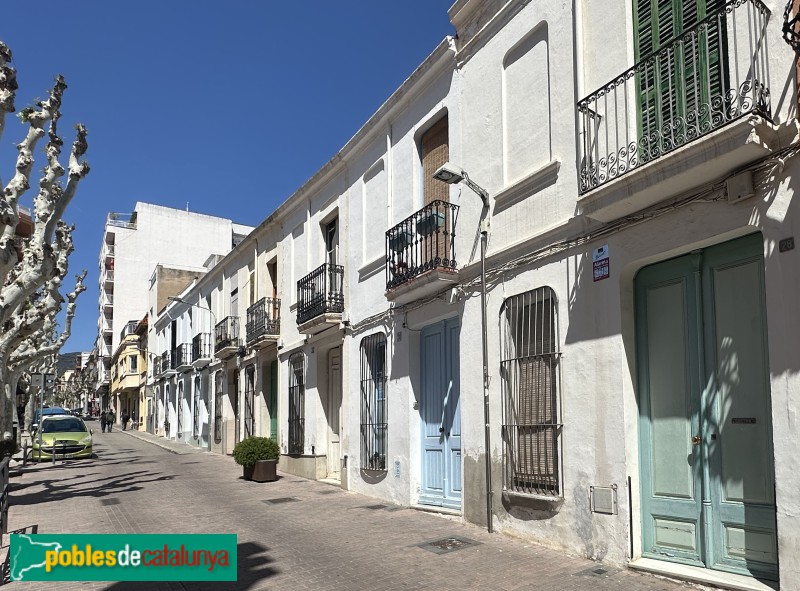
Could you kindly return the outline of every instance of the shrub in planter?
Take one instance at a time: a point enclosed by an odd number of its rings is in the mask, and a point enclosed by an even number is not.
[[[243,475],[246,480],[253,480],[261,482],[277,479],[276,473],[277,461],[280,455],[280,450],[277,443],[271,439],[263,437],[249,437],[236,444],[233,451],[233,457],[236,462],[243,466]]]

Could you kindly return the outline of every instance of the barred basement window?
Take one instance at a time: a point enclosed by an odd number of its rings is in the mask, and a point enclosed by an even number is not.
[[[502,435],[503,439],[504,490],[518,493],[554,496],[561,496],[559,447],[561,431],[559,396],[559,365],[560,357],[555,294],[548,286],[507,298],[501,310],[502,351],[501,364],[503,415]]]
[[[288,445],[290,454],[302,454],[304,450],[304,383],[305,359],[303,353],[295,353],[289,359],[289,401],[288,434],[289,440]]]
[[[380,333],[362,338],[361,345],[361,456],[362,467],[366,469],[385,471],[387,467],[386,459],[387,439],[386,384],[386,338],[384,334]]]

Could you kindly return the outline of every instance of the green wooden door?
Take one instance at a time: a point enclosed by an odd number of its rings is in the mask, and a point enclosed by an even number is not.
[[[637,352],[640,424],[643,554],[650,557],[772,579],[777,579],[777,539],[775,525],[774,477],[763,280],[762,241],[760,235],[753,235],[642,269],[636,278]]]
[[[727,61],[723,48],[727,46],[725,16],[717,14],[727,0],[637,0],[634,4],[634,44],[637,75],[638,122],[640,143],[645,161],[671,150],[710,130],[712,123],[712,103],[723,109],[723,99],[727,86]],[[651,56],[651,60],[641,61]]]

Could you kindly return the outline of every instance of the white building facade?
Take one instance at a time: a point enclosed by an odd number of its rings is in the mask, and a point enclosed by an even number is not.
[[[459,0],[448,10],[458,37],[445,39],[338,154],[189,290],[154,325],[170,348],[172,324],[213,309],[216,335],[205,381],[210,438],[223,453],[249,434],[276,437],[282,449],[281,469],[400,504],[425,506],[597,560],[735,588],[794,588],[800,579],[796,416],[800,383],[795,355],[800,317],[794,298],[798,279],[794,229],[800,221],[793,199],[798,135],[794,54],[781,38],[782,5],[754,0],[686,2],[486,2]],[[226,327],[252,320],[262,298],[274,298],[270,339],[261,342]],[[432,177],[446,162],[464,181],[450,186]],[[206,329],[192,326],[180,333],[184,343]],[[487,245],[483,282],[480,244],[485,233]]]

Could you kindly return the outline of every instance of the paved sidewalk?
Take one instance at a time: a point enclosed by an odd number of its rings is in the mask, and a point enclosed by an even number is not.
[[[63,591],[101,589],[112,591],[152,591],[360,590],[402,591],[411,589],[520,591],[525,590],[570,591],[618,590],[633,591],[675,591],[687,588],[674,582],[570,556],[450,518],[397,506],[322,483],[283,474],[276,483],[244,482],[240,468],[230,458],[197,450],[178,455],[150,443],[148,434],[116,431],[95,436],[96,459],[30,466],[11,483],[10,530],[37,524],[39,533],[236,533],[238,537],[238,581],[234,583],[66,583],[14,582],[13,591]]]
[[[175,454],[181,455],[206,452],[206,450],[171,440],[146,432],[135,430],[117,430],[120,432],[156,446]]]

